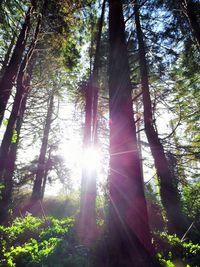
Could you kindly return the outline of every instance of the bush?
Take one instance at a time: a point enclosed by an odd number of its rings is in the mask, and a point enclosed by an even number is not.
[[[162,233],[156,233],[154,236],[154,243],[157,253],[158,256],[160,260],[163,265],[168,267],[179,266],[178,263],[180,263],[185,264],[182,266],[193,267],[197,267],[199,266],[200,258],[200,245],[196,244],[194,244],[190,241],[191,242],[182,242],[177,236],[173,235],[169,235]]]
[[[62,267],[66,266],[71,267],[85,267],[89,259],[89,254],[87,249],[79,244],[75,236],[74,225],[74,219],[70,218],[70,217],[60,220],[52,218],[42,219],[28,215],[24,218],[17,218],[13,223],[11,227],[7,227],[0,226],[0,267],[20,267],[24,266],[29,267]]]
[[[76,237],[74,218],[70,217],[62,219],[56,219],[51,217],[43,218],[34,217],[29,215],[24,218],[16,218],[11,226],[9,227],[0,226],[0,267],[82,267],[95,266],[93,262],[97,258],[102,257],[101,250],[103,247],[105,250],[105,242],[104,244],[105,232],[101,237],[90,249],[83,245],[81,245]],[[180,266],[195,267],[199,266],[200,258],[200,245],[194,244],[191,242],[182,242],[177,236],[173,236],[162,233],[156,233],[154,236],[154,243],[159,260],[163,266],[171,267]]]

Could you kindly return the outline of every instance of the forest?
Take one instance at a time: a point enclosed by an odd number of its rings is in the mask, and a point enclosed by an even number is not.
[[[0,267],[200,267],[200,56],[200,0],[0,0]]]

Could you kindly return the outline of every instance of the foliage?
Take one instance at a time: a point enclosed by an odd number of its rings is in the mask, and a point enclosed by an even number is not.
[[[198,218],[199,220],[200,202],[200,182],[197,182],[189,186],[185,186],[183,189],[183,193],[184,209],[185,213],[193,220]]]
[[[0,60],[2,61],[6,53],[9,46],[10,42],[13,37],[13,35],[16,35],[16,30],[20,28],[21,23],[22,23],[25,11],[27,7],[25,3],[25,1],[14,1],[8,0],[10,1],[0,1],[0,50],[1,54],[0,55]]]
[[[158,258],[159,258],[161,263],[168,267],[172,267],[177,266],[176,263],[183,264],[188,267],[198,267],[198,265],[200,261],[200,245],[192,243],[191,241],[187,242],[184,242],[175,235],[168,235],[164,233],[156,233],[154,236],[154,243],[157,253]]]
[[[62,218],[69,216],[74,216],[77,214],[79,207],[79,199],[74,195],[70,195],[72,196],[66,197],[46,198],[45,197],[44,204],[44,208],[43,206],[46,215],[48,216],[52,216],[57,219]]]
[[[42,266],[47,267],[62,267],[66,266],[75,267],[81,267],[86,266],[94,260],[95,254],[94,248],[91,250],[80,244],[76,236],[74,220],[71,216],[63,219],[56,219],[52,217],[43,218],[39,218],[28,215],[24,218],[16,218],[10,227],[0,226],[0,259],[0,267],[17,267],[21,266],[34,267],[38,267]],[[188,267],[197,267],[200,259],[200,245],[181,241],[177,236],[173,236],[162,233],[155,233],[153,238],[158,258],[163,266],[172,267],[177,266],[178,263]],[[101,240],[97,242],[100,244]]]
[[[1,250],[0,255],[1,255],[0,266],[3,267],[20,267],[18,266],[35,267],[43,266],[47,267],[82,266],[86,266],[86,262],[88,261],[88,257],[87,250],[79,244],[75,236],[74,227],[74,220],[70,217],[60,220],[49,217],[45,219],[37,218],[29,215],[24,218],[16,218],[12,225],[9,227],[0,227]]]

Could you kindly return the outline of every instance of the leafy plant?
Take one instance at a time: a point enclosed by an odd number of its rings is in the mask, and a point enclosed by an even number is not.
[[[198,267],[198,265],[200,261],[200,245],[196,244],[194,244],[190,241],[191,242],[184,242],[179,239],[176,235],[168,235],[164,233],[158,233],[154,235],[154,242],[158,257],[159,258],[161,263],[165,266],[170,267],[176,266],[175,264],[178,262],[186,265],[183,266],[192,267]]]
[[[29,215],[24,218],[17,218],[10,227],[0,226],[0,238],[1,242],[0,249],[0,267],[17,267],[21,266],[32,267],[57,267],[72,266],[70,267],[86,266],[89,255],[85,248],[79,244],[74,231],[74,219],[69,217],[61,220],[55,219],[50,217],[41,219]]]

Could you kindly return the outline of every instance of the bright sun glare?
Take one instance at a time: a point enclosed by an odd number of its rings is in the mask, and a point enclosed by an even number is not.
[[[97,170],[99,168],[100,164],[100,154],[98,149],[90,147],[85,149],[84,150],[82,154],[82,158],[80,160],[82,168],[84,168],[88,170],[88,171]]]
[[[78,139],[74,138],[67,143],[63,143],[61,149],[61,153],[63,156],[68,167],[76,172],[73,176],[78,176],[81,178],[82,169],[86,169],[87,171],[91,171],[95,170],[99,173],[101,173],[101,164],[102,160],[101,153],[99,147],[90,147],[83,149],[82,145],[78,142]]]

